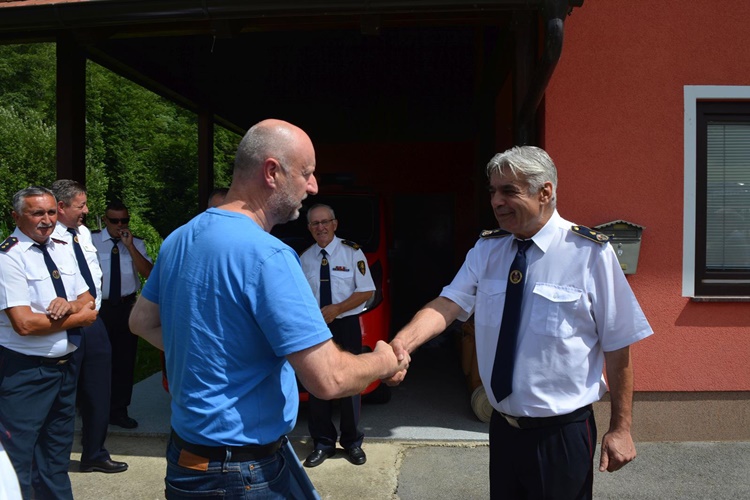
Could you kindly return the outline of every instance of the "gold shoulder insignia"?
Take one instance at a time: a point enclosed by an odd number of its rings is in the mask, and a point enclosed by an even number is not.
[[[492,238],[508,236],[513,234],[505,230],[498,228],[496,229],[484,230],[480,233],[479,237],[484,239],[488,238]]]
[[[608,242],[609,238],[606,234],[596,231],[585,226],[575,225],[571,226],[571,231],[576,234],[592,241],[604,244]]]
[[[366,272],[366,266],[364,261],[361,260],[357,262],[357,267],[360,273],[364,276]]]
[[[11,248],[17,244],[19,240],[15,237],[11,236],[4,240],[2,244],[0,244],[0,251],[5,252],[7,252]]]
[[[343,240],[342,238],[341,242],[346,245],[354,249],[355,250],[359,250],[360,248],[360,246],[356,243],[349,240]]]

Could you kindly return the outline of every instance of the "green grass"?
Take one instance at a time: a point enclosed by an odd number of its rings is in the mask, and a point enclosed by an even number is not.
[[[160,351],[141,338],[139,337],[134,378],[134,384],[162,370],[161,360]]]

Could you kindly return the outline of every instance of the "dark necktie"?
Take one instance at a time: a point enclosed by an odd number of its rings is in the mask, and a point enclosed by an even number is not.
[[[67,301],[67,296],[61,276],[57,267],[48,252],[46,245],[38,244],[32,245],[42,251],[45,264],[52,279],[52,281],[57,297],[63,298]],[[75,346],[80,346],[82,337],[82,328],[73,328],[68,330],[67,329],[68,341]]]
[[[320,307],[332,304],[332,295],[330,277],[330,271],[329,262],[327,258],[327,253],[323,248],[320,252],[322,256],[320,271]]]
[[[507,285],[505,302],[493,368],[491,382],[492,391],[497,401],[501,401],[511,394],[516,347],[520,320],[527,263],[525,252],[532,245],[532,240],[516,240],[518,251],[511,265]]]
[[[96,290],[91,273],[80,244],[76,230],[72,228],[67,228],[67,230],[73,237],[73,246],[75,254],[81,274],[89,288],[89,291],[94,299],[97,295]]]
[[[119,238],[112,238],[113,244],[111,251],[110,283],[108,300],[113,303],[119,303],[121,299],[121,283],[120,260],[120,255],[118,247]]]

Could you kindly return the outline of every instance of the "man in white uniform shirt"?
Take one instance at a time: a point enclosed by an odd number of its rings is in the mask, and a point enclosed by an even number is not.
[[[24,498],[55,499],[73,499],[68,470],[74,434],[76,383],[75,372],[69,360],[81,341],[81,328],[91,325],[97,317],[94,300],[85,281],[79,273],[76,259],[68,243],[53,236],[57,215],[57,203],[51,191],[40,187],[29,187],[14,194],[12,215],[16,223],[16,229],[0,246],[0,420],[8,433],[3,445],[15,469]]]
[[[608,380],[612,406],[609,430],[603,435],[599,471],[616,471],[637,455],[631,435],[633,375],[629,346],[653,333],[621,269],[607,236],[564,220],[556,210],[557,168],[544,150],[524,145],[494,156],[487,166],[491,206],[501,229],[484,231],[451,284],[444,288],[440,296],[425,306],[393,339],[394,350],[410,352],[445,330],[456,318],[464,322],[474,313],[477,354],[481,379],[494,410],[490,424],[490,491],[492,499],[507,498],[583,499],[592,497],[593,459],[596,443],[596,428],[591,405],[606,393]],[[403,371],[389,382],[397,383],[406,375]],[[605,359],[607,380],[602,376]]]
[[[344,350],[357,355],[362,351],[362,335],[358,316],[363,310],[365,303],[372,295],[375,288],[365,256],[357,244],[334,236],[338,225],[333,209],[326,205],[319,204],[311,207],[307,214],[308,227],[316,243],[304,252],[300,258],[303,271],[321,308],[321,312],[333,335],[333,340]],[[307,467],[315,467],[335,454],[338,433],[332,421],[333,402],[319,399],[309,394],[309,430],[314,442],[314,450],[303,463]],[[340,444],[346,451],[351,462],[356,465],[365,464],[366,456],[361,447],[365,435],[358,427],[361,402],[361,395],[340,399]]]
[[[128,407],[131,402],[138,337],[132,334],[128,326],[130,312],[141,286],[140,277],[147,279],[154,265],[147,253],[144,240],[133,235],[129,228],[130,215],[123,202],[113,201],[106,207],[104,221],[107,229],[92,234],[92,240],[97,250],[103,276],[102,294],[103,298],[100,313],[105,325],[110,339],[112,354],[110,417],[109,423],[125,428],[134,428],[138,425],[137,421],[128,415]]]
[[[98,317],[94,324],[84,329],[83,341],[73,356],[72,362],[78,377],[78,389],[77,400],[82,422],[81,438],[82,448],[79,472],[97,472],[113,473],[126,471],[128,467],[126,463],[111,460],[111,456],[104,446],[108,430],[111,384],[111,345],[103,320]],[[81,274],[89,287],[89,291],[95,298],[97,312],[100,308],[102,297],[102,273],[91,237],[91,233],[84,223],[88,210],[86,189],[75,180],[62,179],[54,182],[51,188],[58,202],[58,219],[54,234],[58,238],[67,242],[73,248]]]

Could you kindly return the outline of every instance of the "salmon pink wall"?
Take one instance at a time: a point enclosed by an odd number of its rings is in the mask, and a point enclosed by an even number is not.
[[[656,334],[634,347],[637,391],[750,391],[750,303],[697,303],[681,296],[683,209],[683,86],[688,85],[750,85],[750,28],[750,2],[743,0],[678,0],[617,2],[588,0],[566,20],[564,50],[545,97],[545,145],[560,170],[559,205],[562,216],[581,224],[596,225],[621,218],[645,226],[637,273],[628,278]]]

